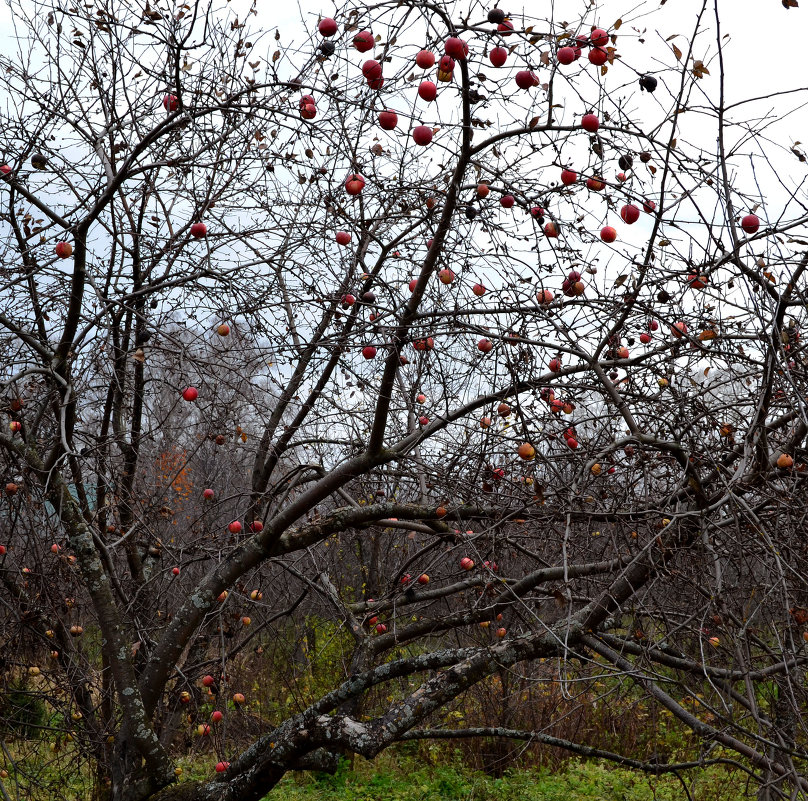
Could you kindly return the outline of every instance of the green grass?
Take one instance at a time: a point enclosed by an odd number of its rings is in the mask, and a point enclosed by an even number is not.
[[[384,764],[357,764],[357,770],[349,770],[346,762],[335,776],[289,776],[263,801],[436,801],[613,801],[684,801],[688,798],[680,781],[674,776],[650,777],[596,763],[571,761],[561,771],[537,770],[512,770],[502,778],[492,778],[482,773],[464,770],[462,766],[419,766],[384,760]],[[706,770],[690,772],[684,779],[694,801],[740,801],[744,796],[745,781],[741,773],[730,777],[725,769],[714,767]]]

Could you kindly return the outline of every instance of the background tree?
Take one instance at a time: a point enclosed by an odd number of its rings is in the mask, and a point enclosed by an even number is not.
[[[259,799],[291,769],[334,769],[341,753],[373,757],[401,740],[481,738],[542,744],[656,773],[726,762],[754,779],[765,797],[805,796],[805,548],[806,418],[804,153],[777,123],[802,102],[802,90],[786,88],[771,99],[725,99],[724,38],[717,0],[696,4],[689,33],[650,40],[643,7],[614,22],[597,2],[573,19],[508,15],[495,8],[395,1],[304,20],[304,37],[252,27],[258,9],[158,3],[136,10],[103,3],[67,8],[14,5],[18,50],[2,59],[3,248],[0,253],[4,500],[2,514],[4,725],[29,737],[4,752],[6,777],[22,795],[63,794],[22,756],[49,743],[58,776],[77,763],[92,766],[96,797],[115,799]],[[645,751],[592,725],[565,737],[564,721],[613,698],[625,699],[693,735],[682,754],[663,753],[653,727]],[[176,760],[193,738],[212,742],[211,779],[177,783]],[[517,691],[533,701],[492,722],[484,699]],[[260,687],[275,694],[271,704],[251,704]],[[462,708],[469,726],[451,725]]]

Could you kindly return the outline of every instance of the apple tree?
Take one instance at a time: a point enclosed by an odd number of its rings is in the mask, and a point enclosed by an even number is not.
[[[79,765],[98,800],[258,801],[292,770],[334,770],[341,755],[374,756],[403,740],[525,742],[656,774],[725,764],[764,798],[805,797],[808,590],[805,540],[808,414],[804,341],[808,244],[804,147],[789,134],[805,99],[801,87],[741,95],[731,76],[733,9],[717,0],[672,4],[562,3],[518,13],[474,2],[394,0],[314,9],[276,29],[258,3],[32,4],[10,2],[15,38],[1,59],[0,312],[2,657],[3,796],[69,798],[68,778]],[[647,752],[594,729],[585,737],[564,728],[564,720],[615,702],[648,715]],[[507,718],[481,714],[501,675],[513,676],[530,702]],[[296,668],[329,649],[338,650],[327,671],[303,688]],[[178,764],[192,749],[206,760],[208,779],[186,781]],[[281,687],[293,700],[268,711],[255,696]],[[676,727],[688,745],[668,754],[662,728]],[[527,714],[541,694],[557,699],[544,716]],[[802,23],[794,3],[779,13]]]

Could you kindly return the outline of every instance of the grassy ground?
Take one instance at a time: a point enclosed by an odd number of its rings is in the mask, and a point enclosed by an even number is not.
[[[344,770],[332,777],[290,777],[266,797],[266,801],[441,801],[583,801],[590,799],[624,801],[680,801],[689,798],[681,782],[674,776],[655,777],[639,776],[627,771],[590,763],[569,762],[561,772],[514,770],[497,779],[478,773],[465,771],[461,766],[423,767],[392,765],[363,766],[354,771]],[[737,801],[743,797],[741,776],[730,777],[721,769],[711,769],[683,777],[693,801]]]

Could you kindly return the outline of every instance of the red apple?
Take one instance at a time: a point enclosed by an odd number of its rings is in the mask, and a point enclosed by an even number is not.
[[[620,215],[623,221],[627,224],[632,224],[638,220],[640,215],[640,211],[638,207],[632,204],[628,204],[621,208]]]
[[[644,199],[643,204],[643,208],[646,213],[650,214],[654,212],[656,207],[655,201],[647,199]]]
[[[488,196],[490,189],[489,185],[485,183],[479,183],[477,186],[477,195],[481,200]]]
[[[587,179],[586,185],[589,190],[594,191],[602,191],[605,187],[605,182],[601,178],[597,177],[591,177]]]
[[[313,104],[305,104],[300,106],[300,115],[302,119],[310,120],[316,118],[316,106]]]
[[[577,449],[579,445],[578,441],[573,437],[566,438],[566,443],[569,448],[573,450]]]
[[[345,294],[341,299],[341,303],[344,308],[348,308],[352,306],[356,301],[355,297],[351,294]]]
[[[57,543],[52,544],[50,549],[53,554],[58,554],[60,550],[60,547]],[[13,485],[13,491],[8,494],[13,494],[17,492],[16,484]],[[7,493],[9,485],[8,484],[6,489]]]
[[[340,245],[348,245],[351,240],[351,233],[343,231],[338,231],[335,236],[336,242]]]
[[[455,275],[453,271],[448,268],[444,268],[439,271],[438,276],[440,281],[445,285],[451,284],[455,280]]]
[[[365,179],[361,174],[353,173],[347,176],[345,183],[346,192],[350,195],[357,195],[362,192],[365,185]]]
[[[375,41],[373,34],[368,30],[362,30],[354,36],[353,43],[355,49],[362,53],[366,52],[374,47]]]
[[[508,51],[502,47],[494,47],[489,54],[489,60],[494,67],[500,67],[504,65],[507,59]]]
[[[511,413],[511,408],[508,403],[502,402],[497,406],[497,414],[502,417],[508,417]]]
[[[561,180],[564,185],[570,185],[576,182],[577,178],[577,175],[574,171],[564,168],[561,173]]]
[[[373,359],[376,355],[377,349],[373,346],[368,345],[363,347],[361,351],[363,357],[367,360]]]
[[[417,66],[423,69],[430,69],[435,63],[435,55],[430,51],[425,49],[418,52],[415,59]]]
[[[599,128],[599,119],[594,113],[588,113],[583,116],[581,122],[582,127],[587,131],[594,134]]]
[[[56,244],[55,249],[55,253],[59,258],[66,259],[70,257],[73,252],[73,247],[69,242],[61,241]]]
[[[500,205],[504,208],[512,208],[515,202],[514,195],[508,194],[501,197],[500,201]]]
[[[426,574],[422,574],[418,577],[417,581],[419,584],[424,585],[428,584],[430,579],[428,575]]]
[[[539,80],[533,71],[523,70],[517,72],[515,78],[516,83],[519,88],[525,90],[538,86]]]
[[[478,350],[484,353],[489,353],[493,348],[493,344],[489,339],[483,338],[479,340],[477,346]]]
[[[751,235],[757,232],[759,228],[760,221],[757,215],[751,213],[744,216],[741,221],[741,226],[744,232]]]
[[[386,633],[387,629],[386,625],[382,623],[378,623],[376,626],[376,631],[378,634],[382,634]]]
[[[8,175],[12,173],[12,169],[9,165],[5,164],[2,164],[4,165],[0,165],[0,174],[4,175]]]
[[[459,60],[465,60],[469,53],[469,49],[467,43],[462,39],[458,37],[448,37],[444,44],[445,53],[452,58]]]
[[[380,63],[373,59],[371,59],[364,62],[362,66],[362,75],[368,80],[377,80],[382,77],[382,67]]]
[[[206,687],[210,687],[215,684],[215,680],[213,676],[208,674],[202,678],[202,685]]]
[[[611,226],[604,226],[600,233],[600,237],[604,242],[609,243],[614,242],[617,237],[617,232],[615,228]]]
[[[512,23],[509,19],[505,19],[502,23],[498,24],[497,30],[503,37],[510,36],[515,28]]]
[[[197,734],[200,736],[209,736],[211,729],[210,724],[199,724],[197,728]]]
[[[432,127],[425,125],[419,125],[414,128],[412,132],[413,139],[417,145],[424,146],[428,145],[432,141],[433,135]]]
[[[226,771],[230,767],[230,763],[226,761],[221,761],[216,764],[215,769],[216,773],[222,773]]]
[[[544,227],[544,233],[546,237],[551,238],[556,238],[560,235],[556,223],[552,222],[548,222]]]
[[[562,368],[562,364],[560,359],[554,357],[548,364],[548,369],[552,372],[560,372]]]
[[[507,630],[503,627],[499,627],[501,628],[498,628],[496,633],[498,638],[504,638],[507,634]]]
[[[421,426],[427,426],[429,422],[429,418],[423,415],[419,417],[419,422]]]
[[[675,338],[679,339],[688,332],[688,328],[684,322],[680,321],[675,323],[671,327],[671,332]]]
[[[475,283],[472,289],[473,293],[477,296],[482,296],[486,293],[486,288],[480,283]]]
[[[605,30],[598,28],[594,28],[591,32],[589,39],[593,46],[602,47],[606,46],[609,42],[609,35]]]
[[[413,348],[418,351],[426,351],[434,349],[434,341],[432,337],[428,337],[424,339],[422,338],[413,341]]]
[[[628,179],[627,178],[626,174],[623,172],[619,172],[616,177],[619,182],[624,182]]]
[[[557,55],[558,62],[563,65],[568,65],[572,63],[576,60],[576,52],[574,48],[566,45],[558,50]]]
[[[436,84],[431,81],[425,80],[420,83],[418,89],[418,94],[420,98],[428,102],[434,101],[437,94],[437,89]]]
[[[245,704],[245,696],[241,693],[235,693],[232,697],[233,702],[237,705]]]
[[[629,351],[627,347],[624,346],[620,346],[615,350],[616,358],[623,359],[627,359],[629,356]]]
[[[263,531],[263,521],[255,519],[251,521],[248,526],[249,530],[257,533]]]
[[[690,287],[694,289],[701,290],[707,286],[708,282],[708,276],[692,273],[687,276],[687,281]]]
[[[659,323],[655,320],[650,320],[648,326],[649,330],[652,331],[657,331],[659,328]]]
[[[217,326],[216,331],[219,336],[224,337],[229,336],[230,332],[230,327],[224,323]]]
[[[182,391],[182,396],[185,401],[190,402],[195,401],[198,397],[198,390],[194,387],[187,387]]]
[[[235,534],[240,533],[242,529],[242,525],[240,521],[234,520],[228,524],[228,529],[230,533]]]
[[[173,112],[177,110],[179,106],[179,102],[178,98],[174,95],[166,95],[163,99],[163,105],[166,110],[170,112]]]
[[[223,713],[219,710],[215,710],[211,715],[211,721],[214,723],[218,723],[222,721],[223,717]]]
[[[410,292],[414,292],[415,289],[417,284],[417,279],[413,279],[408,283],[408,287]]]
[[[394,130],[399,119],[395,111],[389,110],[385,110],[380,113],[378,119],[380,127],[385,130]]]
[[[176,576],[180,574],[180,568],[176,566],[172,568],[172,573],[175,577]]]
[[[190,230],[191,235],[195,238],[205,238],[207,234],[207,229],[205,224],[201,222],[197,222],[191,225]]]
[[[463,570],[469,571],[473,568],[475,563],[471,558],[467,557],[463,557],[460,562],[460,565]]]
[[[591,63],[596,66],[602,66],[608,61],[608,54],[606,50],[600,47],[593,47],[589,52],[588,58]]]
[[[213,489],[209,488],[208,488],[203,491],[203,498],[206,500],[212,500],[215,494]]]
[[[552,292],[548,290],[541,290],[536,294],[536,299],[539,304],[545,305],[551,303],[554,297]]]
[[[652,336],[646,332],[644,332],[640,335],[639,339],[642,344],[647,344],[651,342],[652,340]]]
[[[426,401],[426,397],[423,393],[419,393],[415,398],[416,402],[420,404],[424,404]]]
[[[323,37],[328,38],[334,36],[337,32],[338,28],[337,23],[333,18],[324,18],[319,22],[318,29],[319,32]]]
[[[0,545],[0,556],[1,556],[5,555],[7,551],[6,546],[2,545]]]

